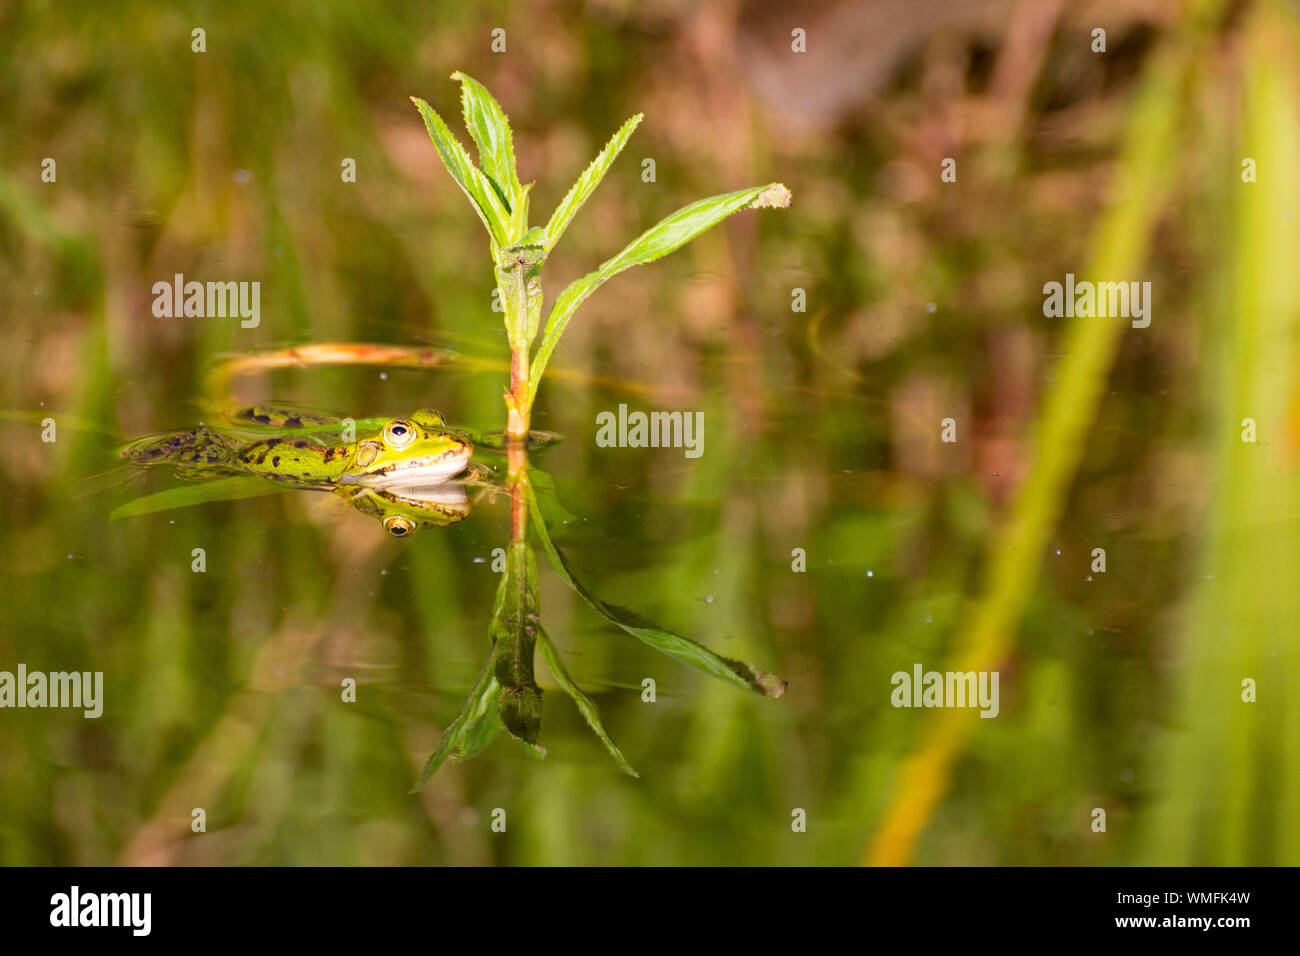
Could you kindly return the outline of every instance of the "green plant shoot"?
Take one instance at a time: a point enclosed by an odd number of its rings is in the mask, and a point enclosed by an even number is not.
[[[461,85],[464,122],[480,154],[477,166],[441,118],[426,101],[412,96],[444,165],[470,201],[488,233],[511,355],[511,380],[505,395],[508,436],[521,439],[528,433],[532,407],[546,366],[573,314],[600,285],[620,272],[665,256],[734,213],[747,208],[786,208],[792,199],[789,190],[778,182],[702,199],[665,218],[596,269],[571,283],[557,298],[542,328],[543,295],[541,274],[544,263],[584,203],[594,191],[641,120],[641,113],[630,118],[611,138],[558,205],[544,227],[529,226],[529,193],[533,184],[523,185],[518,181],[511,128],[503,109],[483,86],[462,72],[451,74]],[[535,353],[532,349],[540,328],[543,334]]]

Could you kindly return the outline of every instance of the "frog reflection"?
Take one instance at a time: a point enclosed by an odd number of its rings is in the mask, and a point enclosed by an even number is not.
[[[342,497],[362,513],[374,517],[391,536],[401,538],[410,537],[423,528],[446,527],[464,520],[471,512],[472,506],[465,479],[439,483],[407,486],[336,488],[333,492]]]

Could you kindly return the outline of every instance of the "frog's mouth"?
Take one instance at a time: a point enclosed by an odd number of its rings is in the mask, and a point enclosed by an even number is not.
[[[457,475],[464,470],[473,452],[473,447],[467,443],[461,443],[434,455],[418,456],[391,464],[384,468],[365,474],[354,476],[346,476],[340,480],[344,483],[355,483],[373,487],[406,486],[418,486],[444,481]]]

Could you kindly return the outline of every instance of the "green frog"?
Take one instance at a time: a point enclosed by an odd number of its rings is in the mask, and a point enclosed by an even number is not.
[[[174,465],[181,477],[199,479],[238,474],[251,474],[296,487],[311,488],[326,483],[375,487],[431,485],[451,479],[465,470],[474,451],[471,441],[449,429],[440,413],[422,409],[408,418],[354,423],[356,440],[343,441],[343,420],[280,406],[252,406],[223,413],[228,428],[201,425],[194,429],[141,439],[124,449],[122,457],[138,465],[165,463]],[[275,431],[271,437],[257,437],[267,431]]]

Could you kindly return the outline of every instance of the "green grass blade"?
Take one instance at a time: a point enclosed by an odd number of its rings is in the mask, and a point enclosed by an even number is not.
[[[738,687],[771,698],[781,697],[787,686],[784,680],[746,663],[722,657],[690,639],[665,629],[630,610],[606,603],[594,596],[574,575],[568,562],[550,539],[535,497],[530,490],[529,503],[533,526],[556,573],[585,600],[599,615],[644,643],[690,667]]]
[[[531,371],[528,392],[529,404],[534,399],[550,357],[574,312],[591,293],[606,281],[626,269],[656,260],[670,253],[737,211],[748,208],[787,208],[792,196],[784,185],[775,183],[708,198],[685,207],[658,223],[597,269],[571,283],[558,298],[549,315]]]
[[[442,161],[454,179],[472,203],[488,231],[495,249],[508,244],[510,217],[490,180],[472,161],[468,153],[450,131],[445,122],[422,98],[410,97],[423,117],[426,127]]]
[[[982,593],[966,617],[946,669],[958,672],[999,670],[1014,646],[1022,616],[1033,595],[1046,552],[1100,406],[1116,349],[1129,323],[1081,316],[1071,320],[1060,349],[1062,355],[1034,429],[1030,471],[1019,488],[1003,527],[992,539]],[[1110,205],[1101,219],[1088,279],[1138,276],[1147,258],[1153,228],[1165,207],[1178,139],[1180,118],[1172,107],[1190,59],[1185,46],[1163,49],[1146,73],[1131,116],[1115,177]],[[863,858],[873,865],[904,865],[947,789],[956,760],[980,721],[964,720],[960,707],[935,712],[916,749],[899,769],[893,796]]]
[[[582,692],[565,668],[557,650],[543,628],[538,628],[538,644],[549,667],[561,687],[572,699],[589,726],[602,742],[611,756],[625,773],[633,777],[640,776],[629,763],[603,726],[596,704]]]
[[[484,87],[471,77],[459,71],[452,74],[451,78],[462,83],[462,105],[466,126],[479,151],[481,169],[495,186],[507,212],[513,212],[519,206],[522,191],[517,175],[511,128],[507,117],[499,104]],[[521,233],[510,237],[517,238]]]
[[[249,498],[283,492],[284,488],[264,479],[250,476],[236,476],[197,484],[171,488],[135,499],[116,508],[110,515],[111,520],[176,509],[212,502]]]
[[[1300,22],[1281,8],[1259,5],[1241,37],[1241,75],[1229,83],[1211,74],[1201,102],[1206,141],[1216,145],[1206,158],[1230,170],[1246,155],[1257,160],[1259,169],[1279,171],[1247,184],[1234,175],[1213,178],[1205,193],[1205,237],[1225,259],[1212,274],[1202,319],[1206,396],[1213,396],[1214,427],[1206,443],[1213,474],[1201,562],[1185,612],[1184,633],[1174,668],[1178,684],[1174,717],[1163,735],[1153,800],[1139,829],[1145,838],[1140,864],[1166,866],[1287,866],[1300,861],[1300,632],[1300,473],[1292,432],[1300,368],[1285,356],[1300,338],[1300,290],[1293,277],[1300,256],[1300,188],[1293,173],[1300,165],[1300,71],[1293,66]],[[1260,432],[1258,442],[1242,441],[1242,418],[1255,418]],[[1243,679],[1257,682],[1257,700],[1243,701]]]
[[[553,248],[576,214],[602,180],[606,172],[643,118],[643,114],[639,113],[629,119],[610,139],[598,155],[574,184],[551,216],[545,229],[546,244]]]

